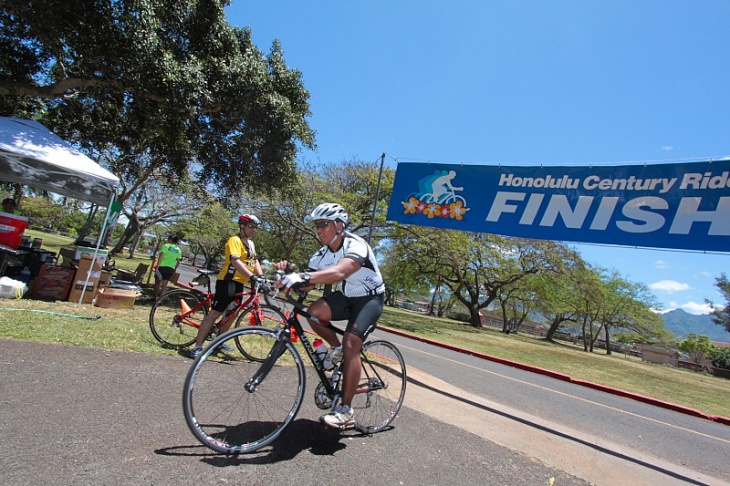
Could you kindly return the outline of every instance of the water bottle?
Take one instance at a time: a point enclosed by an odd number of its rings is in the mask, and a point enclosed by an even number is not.
[[[31,273],[28,267],[25,267],[20,273],[19,280],[24,283],[28,283],[30,279]]]
[[[325,365],[329,365],[330,368],[334,368],[337,365],[342,361],[343,355],[342,346],[340,345],[331,349],[327,357],[328,358],[325,363]]]
[[[313,344],[315,355],[318,361],[323,362],[326,357],[328,352],[327,347],[321,339],[318,338],[313,341]]]

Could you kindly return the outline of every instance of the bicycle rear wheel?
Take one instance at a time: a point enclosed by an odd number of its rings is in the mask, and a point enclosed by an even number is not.
[[[246,326],[258,326],[276,330],[286,325],[286,316],[277,308],[263,304],[255,308],[249,307],[241,312],[235,323],[235,328]],[[239,336],[236,340],[236,346],[245,357],[253,361],[263,362],[267,356],[269,350],[258,347],[253,343],[249,344],[244,336]]]
[[[258,327],[247,327],[232,330],[216,338],[193,363],[186,377],[183,393],[183,408],[187,424],[198,440],[211,449],[228,454],[253,452],[273,442],[295,417],[301,405],[304,394],[305,380],[304,364],[298,352],[289,341],[277,341],[277,331]],[[262,349],[268,349],[271,361],[262,364],[245,358],[236,348],[235,343],[237,339]],[[268,365],[272,366],[260,383],[252,387],[252,378]],[[221,347],[226,344],[234,351],[226,351]]]
[[[361,357],[362,361],[362,369],[360,382],[352,402],[352,407],[355,413],[356,428],[365,433],[374,433],[382,430],[388,426],[395,418],[400,409],[404,399],[407,379],[405,363],[400,352],[392,343],[385,341],[372,341],[364,344]]]
[[[207,306],[202,306],[193,313],[187,314],[190,309],[195,309],[203,300],[199,294],[185,290],[172,290],[162,295],[155,303],[150,312],[149,324],[153,335],[159,342],[175,348],[181,348],[186,347],[194,343],[199,325],[208,312]]]

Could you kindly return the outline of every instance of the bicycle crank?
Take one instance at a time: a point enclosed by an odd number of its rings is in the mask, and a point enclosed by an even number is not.
[[[331,407],[332,401],[328,395],[325,386],[321,383],[319,383],[316,388],[314,397],[315,403],[320,409],[325,410],[329,409]]]

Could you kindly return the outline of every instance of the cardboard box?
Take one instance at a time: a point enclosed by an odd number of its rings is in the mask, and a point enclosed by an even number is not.
[[[81,260],[86,258],[91,259],[97,251],[95,248],[87,247],[77,247],[74,256],[75,260]],[[96,255],[96,259],[100,261],[101,264],[105,263],[108,257],[108,250],[104,249],[99,249]]]
[[[99,285],[99,289],[104,288],[109,286],[111,282],[111,276],[112,278],[111,272],[102,270],[100,276]]]
[[[95,305],[98,307],[107,308],[130,309],[134,307],[137,292],[133,291],[111,288],[101,288],[98,292]]]
[[[95,297],[98,289],[98,279],[96,280],[89,280],[86,286],[86,290],[84,293],[82,303],[91,303]],[[68,302],[79,302],[84,287],[85,279],[75,280],[74,285],[69,295]]]
[[[101,270],[102,264],[98,260],[94,261],[83,257],[79,262],[71,291],[68,300],[70,302],[78,302],[84,289],[84,285],[86,282],[86,288],[82,303],[91,303],[95,297],[99,286],[99,281],[101,277]],[[88,275],[88,284],[87,282]]]
[[[77,270],[58,266],[44,265],[40,267],[39,273],[31,292],[31,298],[34,299],[56,301],[65,301],[68,299],[70,290],[76,274]]]

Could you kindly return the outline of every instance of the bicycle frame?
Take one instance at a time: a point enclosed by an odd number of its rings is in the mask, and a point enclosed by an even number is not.
[[[222,319],[216,323],[217,327],[232,320],[245,308],[249,306],[256,308],[260,301],[261,294],[260,290],[264,290],[263,295],[267,305],[271,305],[270,301],[267,294],[268,289],[262,284],[258,283],[252,287],[250,292],[245,291],[234,295],[234,300],[239,299],[239,304],[229,313],[224,313]],[[186,305],[182,306],[184,312],[174,317],[176,323],[189,325],[195,328],[200,328],[200,323],[189,317],[205,306],[209,309],[212,302],[215,296],[213,292],[207,292],[206,297],[197,305],[192,308],[185,309]],[[249,296],[244,300],[245,295]]]
[[[342,402],[343,373],[348,365],[344,360],[339,362],[332,371],[325,371],[323,362],[315,351],[300,316],[322,325],[332,324],[313,317],[301,301],[297,302],[288,295],[287,316],[279,310],[279,325],[275,327],[242,326],[220,335],[196,358],[187,374],[183,390],[183,409],[187,424],[193,434],[207,447],[226,454],[248,453],[258,450],[274,441],[299,413],[306,391],[306,352],[319,378],[313,400],[318,408],[333,411]],[[362,371],[351,406],[359,418],[340,430],[352,427],[367,434],[383,431],[395,418],[402,405],[407,381],[405,364],[401,354],[393,344],[386,340],[366,340],[361,349]],[[294,334],[298,335],[301,347],[292,344]],[[342,329],[331,327],[335,333],[344,334]]]
[[[339,398],[336,394],[336,389],[331,380],[326,376],[323,362],[315,358],[315,352],[298,318],[299,316],[321,325],[329,327],[342,336],[345,332],[327,322],[311,315],[304,307],[302,303],[291,298],[288,293],[288,301],[293,305],[293,310],[287,320],[287,324],[279,332],[279,338],[258,371],[244,387],[249,391],[253,391],[265,378],[282,352],[287,342],[291,342],[292,330],[296,333],[316,371],[319,378],[325,389],[328,396],[336,403]],[[338,373],[338,365],[333,373]]]

